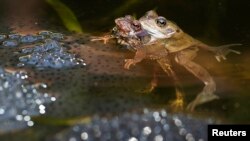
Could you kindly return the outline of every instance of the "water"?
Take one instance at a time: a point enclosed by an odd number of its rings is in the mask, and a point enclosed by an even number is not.
[[[193,122],[189,122],[190,116],[192,120],[202,127],[211,120],[229,123],[250,123],[249,104],[248,100],[250,96],[247,92],[250,90],[249,83],[250,76],[249,57],[250,50],[248,48],[250,41],[250,22],[245,15],[250,8],[250,3],[246,0],[239,1],[229,0],[214,1],[210,0],[200,1],[157,1],[153,0],[145,3],[140,0],[117,1],[113,0],[84,1],[80,0],[69,1],[61,0],[65,5],[72,10],[82,28],[83,35],[76,34],[68,31],[65,25],[52,7],[42,0],[27,0],[25,5],[18,0],[1,0],[0,13],[0,40],[1,44],[0,53],[0,66],[14,70],[24,70],[30,76],[27,83],[32,84],[39,82],[47,84],[47,89],[40,92],[48,93],[50,97],[55,97],[57,100],[46,105],[46,114],[39,116],[31,116],[34,126],[27,128],[13,128],[11,132],[0,132],[0,140],[6,141],[23,139],[28,140],[56,140],[59,134],[63,139],[69,139],[70,135],[81,138],[90,138],[92,134],[87,132],[94,130],[93,122],[99,123],[102,132],[105,123],[111,124],[116,121],[119,126],[124,122],[124,118],[132,123],[136,121],[140,121],[142,116],[151,116],[150,111],[160,112],[163,108],[171,117],[181,113],[180,121],[188,126],[187,130],[192,130],[189,126]],[[140,17],[147,11],[155,8],[159,14],[177,23],[185,32],[206,43],[213,45],[219,45],[231,43],[242,43],[243,45],[234,49],[241,51],[242,55],[230,54],[227,60],[219,63],[210,53],[201,50],[195,61],[205,67],[214,78],[217,85],[216,93],[221,99],[198,106],[195,112],[184,111],[171,107],[171,103],[175,98],[174,82],[162,70],[158,69],[159,86],[151,93],[145,94],[138,92],[149,85],[153,75],[155,63],[154,61],[146,60],[128,70],[123,69],[124,59],[134,57],[133,53],[119,46],[113,41],[105,45],[100,42],[90,42],[90,36],[95,35],[100,36],[111,30],[114,25],[114,18],[130,14]],[[83,59],[85,65],[73,67],[43,67],[43,69],[31,64],[19,65],[21,56],[32,54],[27,48],[38,46],[45,42],[45,38],[37,38],[40,31],[51,31],[55,33],[48,38],[55,40],[59,39],[65,54],[70,54],[76,58]],[[203,84],[191,74],[181,67],[174,63],[174,69],[180,78],[185,94],[185,106],[196,97],[197,93],[202,90]],[[121,132],[127,134],[125,138],[132,140],[137,140],[140,134],[135,131],[134,135],[129,125]],[[195,132],[188,136],[184,130],[179,129],[181,133],[176,137],[191,140],[193,134],[195,139],[199,139],[198,135],[203,135],[205,131],[201,133]],[[167,137],[175,136],[176,124],[169,123],[169,128],[173,133]],[[150,119],[148,127],[155,133],[159,129],[151,129],[156,122]],[[75,134],[74,129],[78,124],[81,128],[81,132]],[[161,140],[162,134],[154,134],[154,139]],[[150,131],[138,125],[138,131]],[[52,32],[44,32],[40,35],[48,36]],[[149,113],[142,112],[145,108],[149,108]],[[168,129],[168,127],[160,126],[159,130]],[[85,127],[89,130],[82,134]],[[171,121],[166,118],[166,124]],[[0,110],[0,114],[6,111]],[[105,121],[99,120],[103,118]]]

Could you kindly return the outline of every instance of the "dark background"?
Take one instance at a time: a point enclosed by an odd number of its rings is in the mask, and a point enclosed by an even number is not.
[[[109,31],[114,24],[114,19],[118,17],[130,14],[140,17],[148,10],[155,9],[160,15],[164,16],[168,19],[175,21],[184,31],[196,37],[201,38],[213,43],[218,43],[239,42],[245,44],[250,42],[250,20],[249,16],[250,12],[250,2],[247,0],[192,0],[145,0],[97,0],[93,1],[79,0],[61,0],[61,2],[71,9],[77,18],[85,32],[97,33]],[[0,19],[4,21],[9,18],[23,17],[27,18],[28,17],[42,21],[41,26],[51,28],[51,25],[64,27],[58,15],[51,6],[46,3],[46,0],[1,0],[0,10],[1,14]]]

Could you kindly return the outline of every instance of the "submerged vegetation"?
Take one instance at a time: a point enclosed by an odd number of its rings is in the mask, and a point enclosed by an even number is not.
[[[77,19],[75,15],[70,8],[69,8],[63,3],[59,0],[46,0],[47,3],[53,7],[53,8],[57,13],[61,19],[66,28],[70,31],[73,31],[77,33],[83,33],[81,26]]]

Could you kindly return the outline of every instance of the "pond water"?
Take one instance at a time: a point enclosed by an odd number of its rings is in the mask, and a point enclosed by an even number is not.
[[[0,141],[25,140],[29,141],[42,140],[67,140],[71,141],[82,140],[192,140],[193,135],[196,140],[206,140],[206,123],[237,123],[250,124],[249,102],[250,94],[250,68],[249,64],[250,22],[246,15],[250,12],[250,3],[246,0],[237,1],[231,0],[205,0],[201,1],[195,0],[188,1],[182,0],[150,0],[145,3],[143,0],[99,0],[91,1],[73,0],[69,1],[63,0],[28,0],[24,2],[19,0],[0,0],[0,75],[1,79],[0,102]],[[175,82],[163,72],[154,60],[144,60],[128,70],[123,68],[124,60],[133,57],[134,53],[119,45],[113,40],[107,44],[89,41],[94,36],[101,36],[108,33],[114,26],[114,19],[129,14],[139,18],[152,8],[159,14],[177,23],[186,33],[210,45],[218,45],[234,43],[239,43],[243,45],[232,48],[241,52],[241,54],[229,54],[226,61],[217,62],[212,53],[200,50],[194,61],[203,66],[213,77],[217,85],[216,95],[221,98],[201,105],[191,112],[185,109],[188,103],[192,101],[203,88],[203,83],[183,67],[173,62],[173,68],[180,80],[181,86],[184,92],[184,108],[173,107],[171,103],[175,100]],[[150,93],[140,92],[149,85],[156,69],[157,71],[158,86]],[[156,123],[161,118],[161,124]],[[112,134],[118,134],[114,138]],[[27,94],[22,95],[20,91]]]

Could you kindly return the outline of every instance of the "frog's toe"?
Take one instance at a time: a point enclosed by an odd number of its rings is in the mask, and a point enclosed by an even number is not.
[[[197,96],[192,102],[188,104],[187,109],[187,110],[192,111],[194,111],[195,107],[199,105],[203,104],[216,99],[220,99],[219,98],[217,95],[213,94],[208,94],[203,92],[198,95]]]
[[[157,86],[157,80],[152,80],[150,84],[151,85],[149,85],[144,89],[140,91],[140,93],[147,94],[152,93],[155,89]]]
[[[242,44],[227,44],[229,45],[224,45],[217,47],[216,52],[215,58],[216,58],[219,63],[221,60],[221,59],[226,60],[226,56],[230,53],[240,54],[242,53],[236,50],[230,49],[230,47],[235,46],[239,46]]]
[[[101,41],[105,44],[107,44],[110,39],[114,37],[111,36],[105,36],[101,37],[91,37],[93,38],[89,41],[95,42],[93,41]]]
[[[131,65],[135,66],[136,62],[135,63],[134,59],[125,59],[124,61],[125,63],[124,68],[128,70],[129,70]]]

